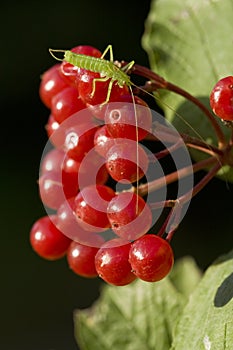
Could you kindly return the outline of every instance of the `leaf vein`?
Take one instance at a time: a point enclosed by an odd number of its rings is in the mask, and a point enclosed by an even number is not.
[[[137,328],[134,325],[131,319],[126,317],[122,310],[117,304],[113,302],[112,300],[113,304],[118,311],[120,315],[124,318],[128,325],[128,323],[130,323],[130,327],[135,333],[141,341],[142,343],[146,345],[146,346],[145,350],[155,350],[150,347],[150,345],[148,348],[148,341],[147,337],[143,337],[141,333],[139,333]]]

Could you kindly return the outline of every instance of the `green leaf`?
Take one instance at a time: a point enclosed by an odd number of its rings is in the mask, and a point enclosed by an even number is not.
[[[122,287],[117,287],[106,285],[102,290],[101,297],[91,308],[83,310],[76,311],[74,319],[75,323],[75,333],[77,341],[82,350],[107,350],[111,349],[138,350],[169,350],[171,345],[173,330],[184,306],[191,286],[194,288],[198,280],[197,275],[200,275],[196,266],[191,258],[185,258],[175,264],[174,269],[170,276],[159,282],[155,283],[149,283],[138,280],[128,286]],[[186,283],[180,282],[187,277],[188,269],[190,272],[188,279],[190,286]]]
[[[142,44],[149,56],[151,69],[162,76],[167,80],[181,87],[198,98],[209,108],[209,95],[212,88],[219,79],[228,75],[232,75],[232,56],[233,8],[232,0],[152,0],[151,9],[145,24],[145,31],[142,40]],[[160,91],[159,94],[166,117],[176,127],[179,132],[184,132],[203,139],[212,144],[217,144],[214,131],[209,121],[197,107],[176,94]],[[233,169],[227,166],[217,174],[223,178],[233,182]],[[191,153],[195,160],[203,159],[201,153],[196,151]],[[229,137],[230,133],[229,129],[218,120],[226,136]]]
[[[233,258],[233,250],[230,253],[222,257],[211,266],[206,272],[202,280],[191,296],[188,303],[185,308],[176,328],[172,350],[219,350],[231,350],[233,345]]]
[[[131,285],[120,288],[107,286],[103,289],[101,298],[95,306],[90,310],[76,312],[76,333],[79,344],[84,349],[106,350],[113,349],[142,350],[165,350],[170,348],[172,332],[173,326],[180,312],[181,298],[167,278],[167,280],[154,284],[138,281]]]

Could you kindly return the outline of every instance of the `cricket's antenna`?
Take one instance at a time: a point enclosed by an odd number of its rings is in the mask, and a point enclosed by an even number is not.
[[[172,111],[173,111],[176,116],[180,119],[181,119],[184,124],[190,128],[197,137],[201,140],[206,143],[206,142],[202,136],[201,135],[201,134],[196,131],[189,122],[186,121],[184,117],[183,117],[174,109],[165,102],[163,101],[158,97],[142,88],[141,87],[134,84],[133,84],[136,88],[140,90],[144,93],[145,93],[151,97],[152,97],[159,102],[161,102],[161,103]]]
[[[136,150],[136,163],[137,167],[136,182],[136,192],[137,196],[136,209],[136,213],[138,213],[138,196],[139,188],[138,190],[139,184],[139,156],[138,143],[139,139],[138,134],[138,127],[137,112],[136,107],[135,98],[133,94],[132,88],[129,84],[129,87],[131,94],[133,102],[134,110],[135,119],[136,135],[136,141],[137,145]]]
[[[55,49],[53,49],[49,48],[49,52],[53,58],[54,58],[59,61],[63,61],[63,59],[57,57],[54,53],[65,53],[65,50]]]

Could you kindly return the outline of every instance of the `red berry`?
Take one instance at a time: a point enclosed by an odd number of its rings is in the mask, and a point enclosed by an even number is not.
[[[61,123],[57,129],[58,130],[54,130],[50,137],[50,141],[56,148],[63,149],[66,154],[77,161],[81,161],[84,157],[87,152],[94,148],[94,137],[95,133],[98,129],[98,126],[94,122],[89,112],[86,110],[79,113],[66,119],[63,123]]]
[[[105,115],[105,122],[108,130],[112,137],[117,138],[126,138],[139,141],[145,138],[146,135],[150,132],[152,123],[152,118],[151,111],[146,102],[145,102],[140,98],[134,95],[134,100],[130,94],[121,96],[118,100],[120,102],[115,102],[108,105]]]
[[[97,231],[101,231],[106,228],[111,227],[107,215],[107,207],[109,202],[115,195],[115,193],[110,187],[102,185],[92,185],[84,188],[79,192],[75,199],[75,213],[78,220],[80,224],[84,229]]]
[[[63,151],[59,149],[53,149],[46,154],[41,163],[41,172],[39,181],[40,189],[40,193],[44,203],[48,206],[56,209],[60,206],[64,199],[76,196],[78,192],[78,172],[80,163],[71,158],[67,157]]]
[[[224,78],[219,80],[213,88],[210,95],[210,105],[214,113],[220,118],[227,121],[233,121],[233,76],[228,76]]]
[[[59,123],[55,120],[52,114],[51,114],[48,119],[48,121],[45,127],[48,137],[49,138],[51,137],[53,133],[57,131],[59,127]],[[52,137],[51,140],[52,144],[53,143],[52,141]]]
[[[149,207],[145,202],[142,197],[134,193],[126,192],[121,192],[114,197],[109,203],[107,209],[107,213],[109,221],[110,221],[112,230],[119,236],[125,239],[130,240],[134,240],[140,237],[146,233],[151,227],[152,223],[152,215],[151,211]]]
[[[60,206],[57,211],[57,226],[61,232],[62,232],[73,240],[77,240],[78,242],[78,236],[77,232],[79,231],[79,226],[75,217],[74,210],[74,197],[72,197],[67,200],[63,202]]]
[[[94,137],[94,141],[95,149],[101,156],[106,157],[106,155],[108,151],[111,147],[117,143],[117,139],[113,138],[109,133],[107,129],[106,125],[101,126],[96,132]]]
[[[172,248],[168,242],[160,237],[152,234],[148,234],[141,237],[137,240],[133,242],[129,253],[129,261],[136,276],[141,279],[148,282],[153,282],[158,281],[165,277],[170,271],[173,265],[174,259]]]
[[[124,139],[121,143],[114,144],[109,150],[106,155],[106,167],[109,173],[114,180],[124,183],[126,180],[132,183],[139,180],[146,174],[148,167],[148,157],[142,146],[134,141]]]
[[[30,234],[30,242],[32,247],[36,253],[44,259],[53,260],[59,259],[65,255],[70,244],[71,240],[67,237],[59,230],[57,228],[53,222],[56,222],[56,216],[49,217],[45,216],[35,222],[31,229]]]
[[[95,256],[98,252],[98,248],[84,245],[77,242],[72,242],[67,252],[67,258],[68,264],[71,270],[77,274],[84,277],[91,278],[96,277],[99,275],[98,274],[95,267]]]
[[[67,156],[66,156],[62,165],[62,180],[63,188],[66,198],[70,198],[76,196],[78,192],[79,188],[78,181],[78,174],[80,166],[80,163],[71,158]]]
[[[108,181],[109,175],[106,168],[104,160],[93,148],[85,157],[80,164],[80,166],[78,176],[78,180],[81,187],[82,188],[86,187],[90,185],[99,184],[104,184]]]
[[[66,82],[62,77],[59,70],[61,65],[57,64],[52,67],[45,72],[42,76],[42,78],[39,89],[39,94],[42,101],[48,108],[51,108],[51,102],[53,97],[68,86]]]
[[[63,145],[64,149],[67,153],[68,156],[78,161],[81,161],[84,157],[87,152],[94,148],[94,135],[98,128],[94,123],[91,123],[87,121],[87,123],[83,123],[79,125],[74,126],[66,130],[64,130],[65,132],[65,136]]]
[[[129,284],[135,280],[136,276],[132,273],[130,264],[128,260],[129,256],[129,252],[131,245],[130,243],[120,239],[114,239],[107,242],[100,248],[95,257],[95,263],[96,269],[100,277],[105,281],[110,284],[118,286],[123,286]]]
[[[79,243],[82,244],[94,247],[100,247],[104,242],[103,237],[98,234],[94,232],[87,231],[82,228],[77,221],[74,211],[74,198],[71,198],[66,201],[58,208],[57,213],[57,226],[61,232],[63,232],[66,236]]]
[[[40,169],[41,175],[50,171],[61,171],[62,164],[65,157],[65,153],[61,150],[57,149],[53,148],[55,149],[50,150],[43,158],[41,162]]]
[[[51,114],[45,127],[49,140],[54,147],[59,148],[63,148],[64,143],[65,139],[65,129],[64,125],[59,123],[55,120],[53,115]]]
[[[80,163],[71,158],[67,157],[63,151],[59,149],[53,149],[48,152],[42,160],[40,170],[41,170],[40,185],[40,190],[43,192],[50,187],[49,194],[42,193],[45,202],[50,201],[50,198],[46,199],[44,197],[52,196],[52,187],[55,188],[55,197],[58,197],[60,189],[63,187],[64,194],[66,198],[69,198],[77,195],[78,191],[78,172]],[[55,182],[50,186],[48,180],[50,179],[50,175],[52,180],[55,178],[56,182]],[[65,197],[62,195],[59,201],[59,205],[61,204]],[[47,182],[43,184],[45,178]],[[46,174],[43,178],[42,176]]]
[[[94,150],[86,156],[81,162],[79,162],[67,156],[65,158],[62,167],[62,182],[64,191],[67,199],[77,195],[79,188],[80,183],[82,188],[90,185],[99,184],[103,184],[107,181],[109,176],[106,168],[105,164],[101,165],[103,163],[100,159],[100,157]]]
[[[50,171],[41,175],[39,179],[39,190],[41,199],[44,205],[48,207],[56,210],[64,201],[65,200],[65,196],[63,190],[61,174],[60,172]]]
[[[86,104],[91,106],[100,104],[106,101],[110,80],[104,81],[97,81],[95,85],[95,91],[93,95],[93,83],[94,79],[98,79],[102,76],[98,73],[82,69],[80,69],[77,79],[77,87],[81,98]],[[117,101],[118,97],[128,93],[128,88],[125,84],[122,88],[115,82],[112,87],[109,101]]]
[[[77,46],[70,50],[73,52],[84,55],[89,56],[100,58],[102,55],[101,51],[98,49],[92,46],[88,45],[81,45]]]
[[[75,113],[81,110],[86,108],[86,106],[80,98],[76,89],[72,87],[67,87],[61,91],[54,97],[53,97],[51,105],[51,111],[54,118],[58,123],[61,123],[66,119]]]

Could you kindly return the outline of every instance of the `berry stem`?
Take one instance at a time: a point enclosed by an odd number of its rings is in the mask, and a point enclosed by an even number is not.
[[[181,134],[182,137],[187,147],[199,150],[208,154],[213,155],[211,156],[217,155],[222,156],[224,155],[224,151],[212,145],[210,145],[206,143],[191,136],[185,134]]]
[[[207,184],[210,180],[214,177],[221,167],[220,163],[217,163],[203,178],[201,181],[199,181],[197,185],[193,187],[192,194],[191,191],[188,192],[184,195],[178,198],[177,201],[179,204],[180,205],[184,204],[186,202],[190,199],[190,196],[192,196],[192,198],[200,192]],[[172,228],[169,232],[166,239],[170,242],[172,238],[177,228],[178,228],[178,225],[179,224],[175,225],[173,223]],[[174,206],[174,204],[172,201],[169,205]]]
[[[150,206],[151,209],[158,209],[162,207],[170,207],[170,208],[175,206],[178,201],[181,205],[182,204],[186,203],[192,196],[192,198],[202,190],[207,184],[217,173],[221,167],[222,166],[218,161],[213,168],[195,185],[193,189],[189,191],[184,195],[177,198],[176,200],[172,199],[167,200],[159,202],[151,203]]]
[[[186,167],[173,172],[169,174],[164,177],[159,178],[155,180],[145,184],[141,184],[138,189],[139,195],[144,196],[148,193],[148,192],[157,190],[164,186],[172,183],[182,178],[198,171],[202,169],[204,169],[216,163],[220,166],[219,167],[220,169],[222,165],[219,160],[219,159],[213,156],[201,161],[196,163],[191,166]]]
[[[192,148],[197,149],[201,151],[209,154],[213,156],[216,155],[223,156],[224,154],[224,150],[220,149],[217,147],[213,145],[211,145],[207,143],[206,142],[189,135],[188,134],[180,133],[179,135],[182,139],[186,146]],[[177,133],[173,133],[171,129],[165,126],[158,123],[154,123],[153,128],[153,133],[147,135],[145,139],[149,141],[153,141],[172,142],[178,143],[179,141],[179,137],[177,137]],[[159,137],[155,137],[158,133]]]
[[[231,136],[229,142],[229,146],[232,147],[233,145],[233,124],[232,122],[230,126],[231,130]]]
[[[168,223],[165,229],[170,225],[169,230],[167,234],[166,240],[169,242],[170,242],[180,223],[182,221],[180,220],[182,212],[182,206],[179,200],[177,200],[174,207],[173,207],[171,211],[171,215],[169,219]]]
[[[149,92],[152,92],[158,89],[165,89],[173,92],[185,98],[194,104],[204,113],[211,123],[217,137],[219,146],[220,149],[224,148],[227,142],[224,134],[220,126],[208,108],[197,98],[181,88],[167,81],[163,78],[157,74],[153,72],[148,68],[137,64],[136,63],[132,69],[133,73],[144,77],[151,80],[147,82],[143,88],[144,89]]]
[[[173,145],[162,150],[156,153],[154,153],[152,161],[153,160],[155,159],[153,158],[160,159],[161,159],[167,156],[168,155],[169,155],[173,152],[177,150],[181,147],[182,147],[183,143],[179,140],[178,139],[177,143],[173,144]]]
[[[172,216],[173,210],[173,208],[170,208],[170,210],[167,216],[157,234],[157,236],[158,236],[162,237],[164,234],[166,230],[166,228]]]
[[[167,217],[165,221],[159,230],[158,235],[161,236],[165,233],[167,227],[170,224],[170,226],[166,239],[166,240],[170,242],[179,225],[180,221],[180,217],[182,212],[182,206],[201,191],[213,177],[214,177],[221,167],[221,165],[218,161],[209,172],[195,185],[193,189],[189,191],[175,200],[168,200],[150,204],[151,209],[157,209],[162,207],[165,208],[172,208]],[[173,221],[171,224],[172,217],[174,217]]]

